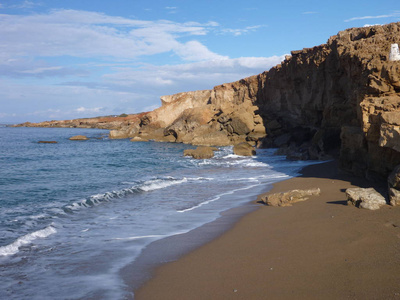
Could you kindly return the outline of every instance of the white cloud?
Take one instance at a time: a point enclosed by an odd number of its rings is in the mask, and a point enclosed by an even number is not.
[[[0,34],[2,41],[2,46],[0,50],[0,59],[18,56],[34,56],[51,57],[67,55],[75,57],[107,57],[115,59],[130,59],[172,51],[178,55],[182,53],[186,60],[187,54],[181,49],[187,47],[187,42],[181,42],[179,39],[208,34],[209,28],[215,26],[214,22],[207,24],[193,23],[180,23],[162,20],[158,21],[145,21],[119,17],[109,16],[101,13],[71,10],[54,10],[47,14],[21,15],[14,15],[0,14]],[[205,58],[199,56],[200,60]]]
[[[228,28],[224,29],[221,30],[221,33],[226,34],[233,34],[234,36],[238,36],[249,33],[249,32],[253,32],[262,27],[265,27],[262,25],[257,25],[255,26],[248,26],[244,28],[240,29],[232,29]]]
[[[396,11],[397,12],[395,12],[391,14],[382,15],[372,16],[367,16],[355,17],[347,19],[343,22],[349,22],[358,20],[375,19],[388,18],[395,17],[400,15],[400,13]]]
[[[90,114],[93,113],[99,113],[105,109],[103,107],[87,108],[80,106],[82,107],[77,108],[75,111],[79,113],[87,113],[85,114],[90,113]]]
[[[23,9],[27,9],[32,8],[36,6],[41,6],[41,4],[40,3],[36,3],[32,1],[31,1],[26,0],[18,4],[14,4],[9,6],[10,8]]]
[[[179,23],[164,20],[154,21],[146,21],[105,15],[101,13],[71,10],[54,10],[44,14],[22,15],[0,14],[0,77],[1,116],[6,121],[18,118],[18,122],[76,118],[125,113],[137,113],[158,107],[160,103],[159,96],[197,89],[210,89],[215,85],[233,81],[262,72],[281,62],[285,56],[263,57],[244,57],[232,59],[214,52],[207,47],[202,41],[208,33],[221,33],[221,25],[212,21],[206,23],[190,22]],[[142,59],[156,54],[173,55],[174,65],[139,63]],[[256,30],[262,26],[250,26],[225,33],[240,35]],[[12,116],[17,111],[19,116]]]
[[[225,59],[229,58],[226,56],[222,56],[212,52],[208,48],[197,41],[190,41],[188,42],[180,45],[176,47],[175,52],[177,54],[185,60],[192,61],[209,60],[221,59]]]
[[[308,11],[301,13],[307,15],[312,14],[318,14],[318,12],[312,11]]]
[[[158,99],[161,95],[174,93],[191,90],[206,89],[210,89],[215,85],[238,80],[242,78],[263,72],[278,64],[284,59],[284,56],[262,57],[245,57],[233,59],[220,59],[175,65],[166,65],[162,66],[148,65],[142,66],[140,69],[127,67],[123,68],[114,68],[115,72],[104,76],[104,84],[109,89],[113,89],[120,90],[124,87],[140,93],[150,91],[155,95],[152,97]]]

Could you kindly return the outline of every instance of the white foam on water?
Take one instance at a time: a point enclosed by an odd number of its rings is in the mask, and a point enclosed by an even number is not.
[[[164,188],[174,185],[175,185],[188,182],[188,178],[184,178],[180,180],[173,180],[175,179],[168,180],[158,179],[151,181],[150,181],[143,185],[137,188],[140,190],[146,192]]]
[[[135,240],[149,238],[161,238],[167,236],[165,235],[146,235],[142,236],[138,236],[123,238],[113,238],[113,240]]]
[[[24,245],[32,243],[35,240],[39,238],[45,238],[57,232],[57,231],[53,226],[49,226],[45,228],[25,235],[21,237],[20,237],[12,243],[8,245],[0,247],[0,256],[4,256],[13,255],[19,252],[19,248]]]
[[[188,208],[180,210],[177,210],[178,213],[184,213],[201,207],[205,205],[209,204],[218,200],[223,196],[229,195],[233,194],[238,191],[246,190],[250,189],[259,185],[260,184],[255,184],[253,185],[248,186],[241,188],[232,190],[228,192],[220,194],[214,198],[210,199]]]
[[[64,211],[69,212],[73,212],[83,208],[88,208],[99,205],[104,202],[108,202],[113,200],[122,198],[132,194],[143,192],[148,192],[169,187],[175,185],[177,185],[191,181],[202,181],[213,180],[213,178],[199,177],[190,178],[184,177],[181,179],[173,178],[175,177],[168,177],[153,179],[135,185],[131,187],[119,190],[92,195],[85,199],[72,203],[68,205],[64,206]]]

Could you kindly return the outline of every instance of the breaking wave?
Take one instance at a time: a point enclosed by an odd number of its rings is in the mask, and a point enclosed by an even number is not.
[[[144,192],[149,192],[155,190],[166,188],[175,185],[177,185],[191,181],[208,180],[212,180],[209,178],[200,177],[194,178],[188,178],[186,177],[179,179],[172,177],[165,177],[161,178],[158,178],[146,181],[142,183],[138,183],[128,188],[123,189],[89,196],[89,197],[80,201],[64,206],[63,210],[68,213],[72,213],[77,210],[83,208],[87,208],[91,207],[96,206],[104,202],[108,202],[117,199],[126,197],[133,194]]]
[[[45,238],[57,232],[57,231],[53,226],[49,226],[45,228],[25,235],[20,237],[12,243],[8,245],[0,247],[0,256],[4,256],[13,255],[19,252],[19,248],[24,245],[30,244],[35,240],[39,238]]]

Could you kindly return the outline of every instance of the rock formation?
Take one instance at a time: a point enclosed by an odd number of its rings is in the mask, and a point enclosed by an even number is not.
[[[340,167],[353,173],[371,178],[386,177],[400,161],[400,62],[389,60],[391,44],[400,42],[400,22],[386,25],[347,29],[330,38],[326,44],[293,52],[281,63],[269,71],[234,82],[217,86],[210,90],[183,93],[162,97],[162,106],[144,116],[126,135],[141,137],[163,129],[161,140],[169,136],[169,140],[198,145],[233,145],[246,141],[254,143],[259,147],[280,147],[280,153],[294,159],[323,159],[332,154],[340,154]]]
[[[12,127],[44,127],[67,128],[92,128],[107,129],[111,130],[110,137],[115,138],[127,138],[126,134],[123,130],[131,130],[146,113],[141,113],[139,114],[135,114],[116,116],[109,116],[89,118],[85,118],[69,120],[57,120],[34,123],[28,122],[20,124],[15,125]],[[120,134],[124,133],[124,135]]]

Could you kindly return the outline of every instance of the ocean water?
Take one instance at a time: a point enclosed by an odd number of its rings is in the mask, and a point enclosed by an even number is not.
[[[182,144],[147,142],[132,143],[128,140],[109,140],[107,130],[87,129],[36,128],[18,128],[0,127],[0,299],[133,299],[132,295],[121,276],[120,271],[127,265],[132,263],[149,244],[160,239],[188,232],[218,218],[222,212],[256,199],[255,187],[263,187],[296,175],[299,169],[310,163],[289,161],[280,156],[273,156],[274,150],[258,150],[256,157],[242,157],[233,155],[232,147],[221,147],[213,159],[197,160],[182,156],[183,150],[194,147]],[[79,134],[87,135],[90,141],[69,141],[69,137]],[[38,144],[39,140],[55,140],[58,144]],[[233,197],[245,191],[246,196]]]

